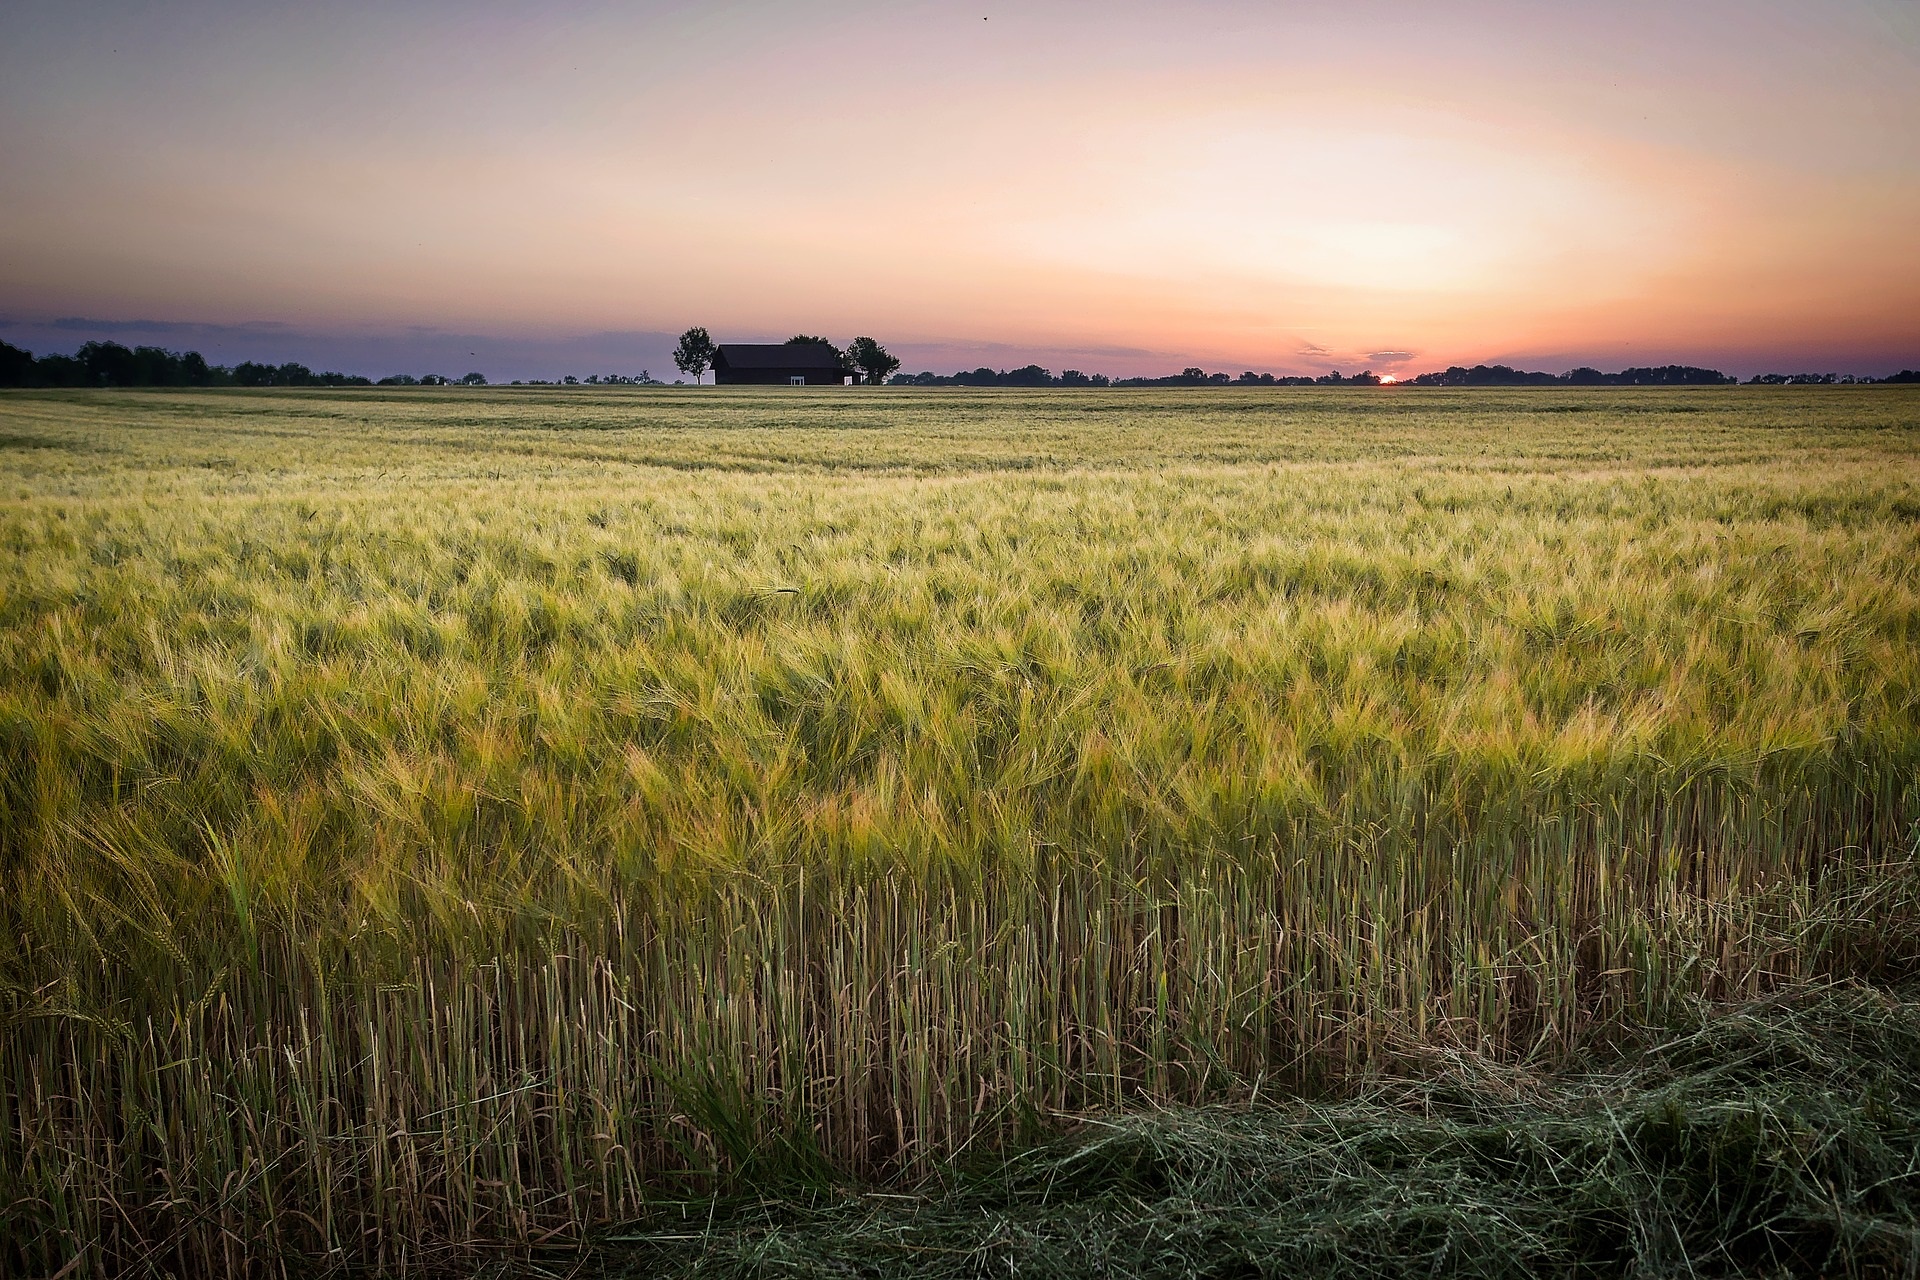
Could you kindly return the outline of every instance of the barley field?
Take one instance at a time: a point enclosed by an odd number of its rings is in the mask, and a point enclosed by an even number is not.
[[[1920,953],[1920,391],[1852,387],[1623,391],[476,390],[6,393],[0,417],[0,1273],[95,1275],[433,1269],[486,1244],[555,1245],[646,1212],[659,1195],[806,1173],[907,1181],[1093,1112],[1249,1097],[1329,1097],[1387,1064],[1449,1054],[1498,1067],[1549,1064],[1697,1008],[1812,982],[1911,972]]]

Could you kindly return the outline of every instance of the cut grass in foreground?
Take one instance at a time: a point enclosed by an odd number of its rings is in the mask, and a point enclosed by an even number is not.
[[[1264,1102],[1148,1111],[1080,1121],[1071,1135],[999,1159],[977,1160],[936,1187],[906,1193],[789,1186],[783,1194],[690,1201],[611,1234],[589,1255],[510,1265],[509,1273],[607,1277],[711,1276],[715,1280],[972,1280],[1016,1275],[1024,1280],[1312,1280],[1316,1277],[1905,1277],[1920,1272],[1920,1011],[1914,993],[1850,986],[1797,991],[1708,1016],[1697,1028],[1628,1053],[1547,1074],[1521,1072],[1471,1057],[1433,1055],[1423,1076],[1367,1081],[1351,1099],[1313,1104]]]
[[[0,398],[0,1129],[0,1271],[294,1271],[315,1259],[396,1269],[496,1243],[570,1239],[639,1213],[692,1172],[722,1183],[800,1160],[866,1179],[924,1176],[956,1155],[1033,1142],[1069,1114],[1342,1086],[1419,1045],[1544,1066],[1697,1005],[1908,965],[1920,908],[1906,871],[1920,791],[1920,393],[1868,389],[1512,394],[23,394]]]

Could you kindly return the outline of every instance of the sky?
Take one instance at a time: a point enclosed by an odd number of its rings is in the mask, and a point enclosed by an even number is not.
[[[9,0],[0,16],[0,338],[42,353],[98,337],[372,374],[480,371],[495,379],[670,371],[672,335],[698,323],[723,342],[874,335],[916,371],[1027,364],[1126,375],[1206,369],[1406,374],[1481,361],[1550,369],[1692,362],[1734,371],[1885,373],[1920,365],[1920,5],[1911,0],[1461,0],[1457,2],[827,3],[163,3]]]

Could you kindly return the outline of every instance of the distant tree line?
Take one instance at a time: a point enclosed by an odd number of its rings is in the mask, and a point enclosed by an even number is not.
[[[1804,373],[1791,375],[1775,373],[1757,374],[1747,379],[1747,385],[1846,385],[1869,384],[1901,384],[1920,383],[1920,370],[1904,370],[1898,373],[1878,379],[1867,376]]]
[[[1163,377],[1112,378],[1105,374],[1067,370],[1056,376],[1038,364],[998,371],[985,367],[944,376],[930,372],[895,375],[890,385],[991,387],[1115,387],[1274,385],[1337,385],[1358,384],[1367,379],[1376,385],[1379,380],[1370,374],[1344,378],[1337,373],[1316,378],[1257,374],[1250,371],[1234,376],[1224,372],[1208,373],[1196,367],[1186,368],[1182,373]]]
[[[200,352],[175,353],[155,346],[128,347],[111,341],[86,342],[72,355],[51,354],[36,358],[28,351],[0,341],[0,387],[49,387],[372,386],[369,378],[329,371],[318,373],[295,361],[277,365],[245,361],[230,367],[210,364]]]
[[[590,375],[583,379],[572,375],[550,380],[541,379],[513,380],[508,386],[550,386],[615,385],[666,386],[663,381],[652,376],[649,370],[643,370],[639,374],[631,375],[608,374],[604,375]]]
[[[475,371],[457,379],[435,374],[391,376],[378,380],[331,371],[317,372],[297,361],[277,364],[243,361],[231,366],[211,365],[200,352],[172,352],[156,346],[129,347],[110,341],[88,341],[72,355],[49,354],[36,358],[30,352],[0,340],[0,387],[326,387],[487,385],[487,378]]]
[[[488,382],[484,375],[477,372],[471,372],[457,379],[435,374],[423,375],[419,377],[404,374],[385,377],[372,384],[379,386],[487,386]],[[366,378],[350,385],[367,385]]]
[[[1454,366],[1441,373],[1424,374],[1407,381],[1416,386],[1517,386],[1540,385],[1601,386],[1658,386],[1735,385],[1739,379],[1715,370],[1683,365],[1627,368],[1617,373],[1607,373],[1585,366],[1560,375],[1517,370],[1501,365],[1477,365],[1470,369]],[[1920,381],[1920,373],[1905,371],[1883,378],[1850,375],[1762,374],[1751,377],[1746,385],[1789,385],[1898,383]]]
[[[928,371],[915,374],[897,374],[891,378],[891,385],[987,387],[1110,386],[1112,381],[1105,375],[1089,375],[1070,369],[1057,378],[1048,370],[1037,365],[1029,365],[1017,369],[997,371],[984,366],[972,371],[961,371],[951,375],[938,375]]]
[[[944,376],[929,372],[896,375],[890,385],[993,387],[1107,387],[1346,386],[1380,386],[1382,379],[1370,371],[1352,375],[1335,372],[1315,377],[1243,372],[1237,376],[1224,372],[1209,373],[1197,367],[1188,367],[1178,374],[1159,377],[1112,378],[1104,374],[1091,374],[1069,369],[1056,376],[1042,366],[1030,365],[1015,369],[998,371],[985,367]]]
[[[1383,378],[1369,371],[1348,376],[1336,371],[1317,376],[1299,375],[1278,375],[1245,371],[1235,376],[1222,371],[1209,374],[1196,367],[1189,367],[1179,374],[1156,378],[1143,377],[1114,379],[1111,385],[1122,387],[1176,386],[1380,386]]]
[[[1408,380],[1414,386],[1526,386],[1549,385],[1594,386],[1664,386],[1733,385],[1738,379],[1715,370],[1683,365],[1629,368],[1616,373],[1607,373],[1588,367],[1580,367],[1563,374],[1523,371],[1500,365],[1477,365],[1471,368],[1453,366],[1442,372],[1423,374]]]
[[[891,386],[1025,387],[1378,386],[1391,381],[1369,370],[1347,376],[1337,371],[1315,377],[1246,372],[1236,375],[1190,367],[1178,374],[1159,377],[1114,378],[1069,369],[1057,376],[1039,365],[999,371],[986,367],[944,375],[927,372],[894,375]],[[1538,386],[1677,386],[1736,385],[1739,380],[1720,371],[1692,366],[1631,367],[1612,374],[1585,366],[1560,374],[1521,370],[1502,365],[1477,365],[1470,368],[1458,366],[1399,380],[1396,385],[1463,387]],[[1852,384],[1920,382],[1920,372],[1905,371],[1885,378],[1827,375],[1756,375],[1748,385],[1833,383]]]

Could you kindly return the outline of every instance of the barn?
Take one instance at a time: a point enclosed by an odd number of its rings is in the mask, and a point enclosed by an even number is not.
[[[844,385],[847,375],[841,367],[833,348],[825,342],[812,343],[750,344],[719,344],[714,357],[713,367],[716,385]]]

